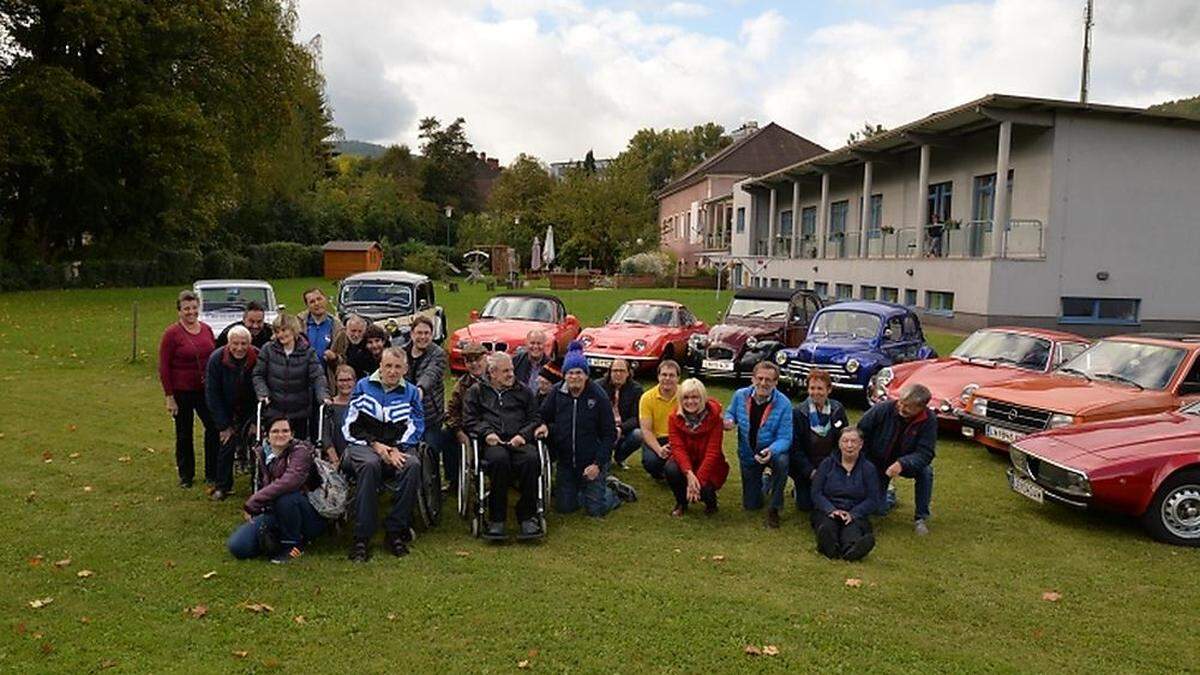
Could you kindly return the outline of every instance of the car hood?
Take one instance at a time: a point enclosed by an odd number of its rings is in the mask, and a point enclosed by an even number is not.
[[[1173,412],[1133,417],[1055,429],[1018,441],[1019,448],[1049,460],[1067,464],[1072,467],[1085,468],[1110,461],[1184,451],[1194,452],[1200,442],[1200,417]]]
[[[357,314],[370,321],[381,321],[390,318],[410,317],[415,313],[410,309],[380,304],[348,304],[339,308],[343,315]]]
[[[546,333],[549,338],[558,334],[557,324],[536,321],[501,319],[483,319],[470,324],[455,331],[452,336],[452,346],[457,347],[459,340],[490,341],[488,342],[502,341],[508,343],[509,352],[524,344],[526,336],[531,330],[537,329]]]
[[[888,387],[889,395],[894,397],[902,386],[910,381],[926,385],[936,399],[957,400],[968,383],[984,387],[1030,376],[1033,372],[1005,365],[988,365],[977,363],[973,364],[959,359],[947,357],[934,360],[916,361],[893,366],[894,378]]]
[[[757,339],[777,335],[785,323],[778,321],[773,321],[746,319],[733,319],[712,327],[708,334],[710,345],[722,345],[739,349],[744,345],[748,338],[753,337]]]
[[[866,351],[871,352],[875,350],[870,340],[841,336],[832,336],[815,338],[811,337],[793,351],[794,355],[802,361],[814,363],[827,363],[836,357],[849,355]]]
[[[588,336],[593,339],[592,347],[626,348],[635,340],[641,339],[651,344],[662,336],[668,329],[663,327],[644,324],[622,323],[617,323],[583,330],[580,337]]]
[[[1120,384],[1086,379],[1062,374],[1048,374],[1024,377],[1005,383],[981,388],[976,392],[976,396],[1034,408],[1075,415],[1113,411],[1121,411],[1124,416],[1162,411],[1174,406],[1174,399],[1169,393],[1158,391],[1146,391]]]

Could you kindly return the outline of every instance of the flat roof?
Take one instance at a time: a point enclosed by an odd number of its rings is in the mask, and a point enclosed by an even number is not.
[[[371,280],[382,280],[409,283],[418,283],[428,281],[429,277],[420,274],[403,271],[381,270],[372,272],[362,272],[351,275],[343,279],[341,282]]]

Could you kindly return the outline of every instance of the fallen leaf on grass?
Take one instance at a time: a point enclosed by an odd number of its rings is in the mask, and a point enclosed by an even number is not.
[[[214,577],[217,576],[217,572],[214,570],[215,571],[210,571],[202,575],[202,578],[206,580]]]
[[[158,452],[152,447],[146,446],[148,447],[143,448],[145,451],[152,454]]]
[[[16,633],[22,636],[27,633],[27,628],[25,622],[19,622],[15,628]]]
[[[43,642],[40,647],[40,651],[44,654],[49,654],[53,652],[54,648],[52,644],[48,642]]]
[[[41,554],[36,554],[28,559],[28,563],[30,567],[36,567],[41,565],[44,560],[44,556]]]
[[[45,597],[47,598],[36,599],[29,601],[28,604],[31,608],[36,609],[40,609],[45,607],[53,602],[53,597]]]
[[[90,493],[93,491],[93,487],[89,485],[87,485],[83,487],[83,491],[86,493]]]
[[[459,550],[455,552],[455,555],[459,557],[469,557],[471,552],[463,550]]]
[[[276,669],[280,667],[281,663],[274,657],[264,659],[263,666],[270,669]]]
[[[764,655],[769,656],[776,656],[779,654],[779,650],[777,646],[773,645],[764,645],[762,649]]]
[[[30,491],[27,495],[25,499],[27,503],[32,503],[37,497],[38,492],[34,491]]]
[[[714,562],[722,562],[726,559],[724,555],[715,555],[710,558]]]
[[[1053,602],[1057,602],[1063,598],[1061,594],[1055,591],[1047,591],[1042,593],[1041,598],[1044,601]]]
[[[520,669],[530,669],[531,665],[530,660],[519,660],[516,666]]]
[[[52,461],[53,454],[50,450],[45,450],[41,455],[42,459],[47,462]]]
[[[175,562],[172,560],[166,560],[165,562],[164,560],[164,565],[169,569],[173,569],[175,566]]]
[[[536,658],[539,654],[539,650],[535,648],[534,649],[530,649],[527,655],[531,659]]]
[[[243,659],[248,658],[249,652],[244,650],[235,650],[230,653],[235,657],[239,659]]]
[[[763,653],[761,648],[756,645],[746,645],[744,649],[744,653],[749,656],[761,656]]]
[[[69,458],[72,459],[76,459],[80,457],[82,455],[78,452],[74,452],[69,454]]]
[[[67,558],[56,561],[53,563],[54,567],[59,568],[68,567],[71,563],[73,559]]]
[[[386,617],[388,621],[394,621],[397,619],[397,615],[393,613],[389,613]]]
[[[847,578],[845,581],[845,587],[858,588],[862,586],[862,580],[858,578]]]
[[[207,615],[208,611],[208,607],[203,604],[199,604],[188,609],[187,612],[195,619],[200,619]]]
[[[79,618],[80,622],[81,623],[86,624],[90,624],[93,620],[89,617],[87,616],[83,616]]]
[[[674,551],[674,553],[680,553],[682,552],[680,548],[675,548]]]
[[[131,462],[132,458],[130,456],[124,455],[126,456],[122,456],[118,457],[117,461],[122,463],[126,463]]]
[[[76,424],[69,424],[67,427],[68,431],[73,432],[77,431],[78,428]]]
[[[293,621],[297,624],[303,625],[306,624],[306,618],[302,615],[298,615],[293,618]]]
[[[100,669],[110,669],[115,667],[119,664],[114,660],[105,660],[100,663]]]
[[[248,611],[261,614],[264,613],[269,613],[273,611],[273,607],[263,603],[243,603],[241,606]]]
[[[88,569],[84,569],[77,572],[77,578],[89,578],[94,576],[94,572]]]

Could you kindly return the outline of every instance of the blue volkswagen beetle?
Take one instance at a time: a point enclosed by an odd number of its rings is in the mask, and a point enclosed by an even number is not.
[[[898,304],[874,301],[845,301],[825,307],[814,316],[805,341],[798,347],[779,351],[774,358],[788,384],[794,387],[802,386],[812,368],[821,368],[829,373],[835,389],[866,392],[871,379],[881,368],[908,361],[936,358],[936,351],[926,343],[918,317],[910,308]]]

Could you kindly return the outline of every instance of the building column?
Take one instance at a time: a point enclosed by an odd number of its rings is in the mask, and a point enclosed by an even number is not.
[[[777,189],[773,187],[770,190],[768,212],[769,219],[768,228],[767,257],[774,257],[774,246],[776,234],[777,210]]]
[[[793,179],[792,204],[792,223],[793,227],[792,238],[791,257],[795,258],[799,257],[801,243],[800,194],[800,183],[798,179]]]
[[[1007,252],[1008,226],[1010,205],[1008,200],[1007,183],[1007,175],[1009,166],[1012,128],[1012,121],[1002,121],[999,126],[996,177],[993,193],[993,243],[994,255],[1004,257]]]
[[[828,222],[830,203],[830,174],[826,172],[821,175],[821,193],[820,204],[818,208],[817,220],[818,258],[824,259],[826,255],[828,232]]]
[[[926,248],[926,227],[930,217],[928,205],[929,193],[928,187],[929,181],[929,171],[931,147],[923,144],[920,148],[920,156],[917,203],[917,224],[918,230],[916,255],[920,256]]]
[[[868,229],[870,221],[871,201],[871,196],[873,189],[873,162],[865,161],[863,169],[863,181],[860,220],[859,247],[859,258],[866,258],[868,254]]]

